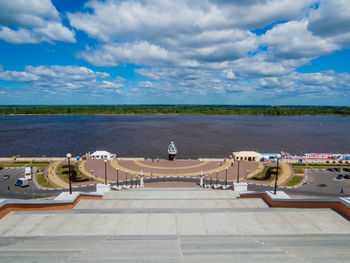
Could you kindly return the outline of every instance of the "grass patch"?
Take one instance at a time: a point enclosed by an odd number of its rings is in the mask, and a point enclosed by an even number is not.
[[[303,174],[305,169],[307,168],[305,167],[292,166],[293,170],[295,174]]]
[[[30,167],[28,166],[44,168],[45,169],[49,164],[49,162],[43,162],[45,161],[40,162],[40,161],[35,162],[25,161],[16,161],[12,162],[0,162],[0,167],[26,167],[24,166]]]
[[[299,174],[297,173],[301,174],[305,172],[303,171],[306,169],[322,169],[335,168],[339,168],[341,169],[346,168],[350,168],[350,165],[346,164],[313,164],[299,163],[295,163],[297,164],[292,164],[292,167],[294,171],[294,173]]]
[[[55,188],[55,186],[50,183],[47,179],[43,173],[40,173],[36,174],[36,179],[37,181],[40,185],[41,186],[45,188]]]
[[[265,181],[271,181],[275,179],[276,171],[277,167],[273,166],[265,166],[263,171],[251,178],[251,179]],[[280,174],[281,170],[280,166],[277,173]]]
[[[293,178],[284,185],[287,186],[294,186],[298,184],[302,181],[304,177],[302,176],[293,176]]]
[[[93,181],[94,179],[83,174],[81,172],[78,168],[78,164],[73,164],[69,167],[71,167],[71,179],[73,183],[76,182],[82,182]],[[60,178],[67,182],[69,182],[69,177],[68,179],[69,173],[69,169],[68,164],[60,164],[57,169],[57,173]]]

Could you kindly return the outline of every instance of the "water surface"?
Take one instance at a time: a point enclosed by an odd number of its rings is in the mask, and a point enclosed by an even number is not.
[[[227,156],[231,151],[250,150],[257,150],[261,152],[272,152],[285,151],[291,153],[316,152],[336,152],[345,153],[349,152],[350,140],[349,134],[350,128],[350,117],[318,116],[294,116],[290,117],[264,116],[225,116],[143,115],[136,115],[70,116],[0,116],[0,156],[9,157],[14,155],[29,156],[63,156],[70,151],[74,156],[97,150],[106,150],[124,157],[130,157],[167,158],[167,147],[172,139],[178,148],[178,158],[219,157]]]

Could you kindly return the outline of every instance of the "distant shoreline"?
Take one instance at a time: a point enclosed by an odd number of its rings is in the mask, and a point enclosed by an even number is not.
[[[229,116],[240,115],[265,116],[350,116],[350,107],[340,106],[330,107],[332,106],[255,106],[203,105],[117,105],[113,106],[105,105],[100,105],[91,106],[84,105],[80,106],[0,106],[0,115],[14,116],[57,115],[143,115],[225,115]]]
[[[151,114],[130,113],[126,114],[0,114],[0,116],[138,116],[136,115],[143,116],[261,116],[282,117],[296,117],[294,116],[307,117],[327,116],[334,117],[349,117],[350,115],[330,114],[324,114],[312,115],[308,114],[302,115],[282,115],[254,114],[200,114],[196,113],[190,114]]]

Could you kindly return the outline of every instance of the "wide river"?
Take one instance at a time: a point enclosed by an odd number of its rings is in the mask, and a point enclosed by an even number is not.
[[[144,115],[104,115],[100,116],[0,116],[0,157],[8,157],[19,155],[25,157],[44,156],[63,156],[70,151],[74,156],[97,150],[106,150],[123,157],[129,157],[166,158],[169,141],[174,141],[178,149],[178,158],[219,157],[227,156],[231,151],[250,150],[256,150],[260,152],[275,152],[284,151],[294,154],[309,152],[319,152],[350,153],[350,117],[317,116],[289,117],[255,116],[222,116]]]

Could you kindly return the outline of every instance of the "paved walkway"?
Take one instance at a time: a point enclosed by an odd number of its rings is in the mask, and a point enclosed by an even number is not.
[[[51,163],[48,167],[48,179],[55,185],[59,187],[63,187],[64,188],[69,187],[69,184],[61,179],[57,174],[56,172],[59,165],[61,164],[62,160],[61,160]]]
[[[159,166],[157,162],[153,165],[148,164],[144,164],[139,161],[133,161],[134,165],[133,166],[125,167],[126,163],[122,164],[121,165],[121,161],[113,160],[109,162],[112,167],[117,168],[122,172],[127,172],[133,174],[140,174],[140,170],[146,167],[152,169],[152,171],[143,170],[143,174],[146,176],[152,176],[157,177],[166,175],[167,176],[190,177],[194,176],[198,176],[202,169],[203,175],[208,174],[213,174],[217,172],[225,171],[226,169],[231,167],[231,162],[223,162],[221,166],[207,169],[203,167],[211,162],[201,162],[197,164],[191,165],[184,165],[173,167]],[[197,168],[196,171],[187,172],[182,170],[188,169],[189,170],[193,168]],[[176,162],[179,163],[179,161]]]
[[[91,178],[100,182],[104,182],[104,180],[100,178],[94,176],[92,173],[88,172],[86,168],[85,169],[86,160],[84,160],[80,162],[79,166],[79,170],[85,175]]]
[[[283,185],[287,183],[288,181],[292,179],[293,175],[294,174],[292,169],[289,164],[281,162],[280,164],[281,172],[278,178],[277,184],[279,185]],[[270,182],[269,185],[272,186],[274,185],[274,179],[273,182]]]

